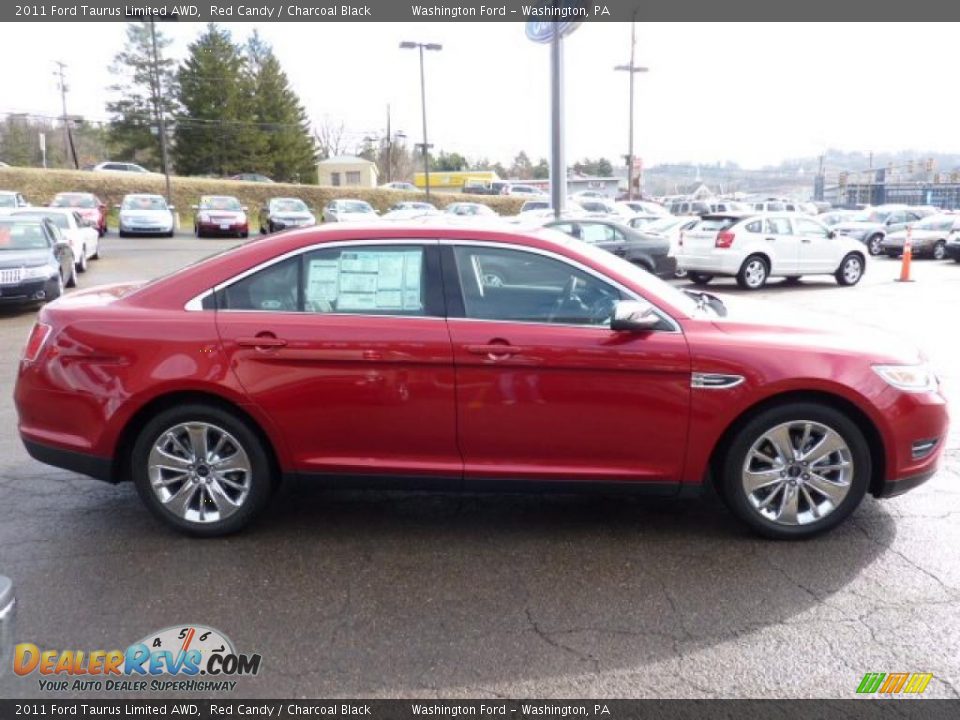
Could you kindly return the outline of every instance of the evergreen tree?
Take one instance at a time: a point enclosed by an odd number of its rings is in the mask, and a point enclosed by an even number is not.
[[[162,165],[158,132],[160,112],[169,117],[176,108],[175,92],[174,61],[163,54],[172,42],[159,31],[156,32],[157,62],[155,71],[150,22],[127,23],[125,48],[115,56],[109,72],[122,79],[107,89],[117,98],[106,104],[106,111],[112,115],[109,131],[110,159],[134,161],[158,169]]]
[[[535,179],[548,179],[550,175],[550,169],[548,161],[544,158],[541,158],[537,164],[533,167],[532,176]]]
[[[182,111],[176,120],[174,157],[179,173],[187,175],[216,175],[227,176],[256,169],[250,165],[265,152],[263,135],[252,116],[253,89],[244,54],[232,40],[230,32],[211,22],[205,30],[188,48],[188,57],[178,70],[178,98]]]
[[[247,44],[247,63],[253,95],[251,106],[261,137],[258,147],[259,156],[251,166],[278,181],[316,182],[316,151],[306,113],[297,95],[290,86],[288,79],[270,46],[262,40],[255,29]]]

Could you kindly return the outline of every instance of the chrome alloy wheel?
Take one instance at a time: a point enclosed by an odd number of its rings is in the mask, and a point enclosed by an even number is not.
[[[150,486],[164,508],[178,517],[193,523],[211,523],[220,521],[230,516],[242,506],[250,494],[252,475],[252,465],[247,452],[235,437],[221,428],[205,422],[188,422],[171,427],[159,436],[149,453],[148,470]]]
[[[746,285],[753,289],[761,287],[766,282],[767,270],[765,263],[760,258],[751,258],[748,262],[744,270],[744,277]]]
[[[845,259],[842,268],[843,277],[847,284],[852,285],[858,283],[863,271],[863,265],[860,259],[856,255],[852,254]]]
[[[797,420],[778,425],[764,432],[749,449],[742,469],[741,482],[750,506],[766,520],[786,526],[807,525],[818,521],[830,514],[840,505],[849,492],[854,473],[854,465],[850,448],[840,434],[823,423],[805,420]]]

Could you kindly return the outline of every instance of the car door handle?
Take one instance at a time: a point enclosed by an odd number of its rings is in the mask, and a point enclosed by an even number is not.
[[[808,238],[803,238],[802,237],[801,242],[807,244],[811,243],[811,240]]]
[[[767,242],[775,242],[776,238],[774,237],[769,237],[765,238]]]
[[[465,345],[465,350],[472,354],[492,356],[490,357],[514,355],[523,352],[523,349],[519,347],[505,344],[495,344],[469,345]]]
[[[272,349],[286,347],[287,341],[276,337],[271,334],[265,334],[254,337],[245,337],[237,338],[236,344],[241,347],[250,347],[260,349]]]

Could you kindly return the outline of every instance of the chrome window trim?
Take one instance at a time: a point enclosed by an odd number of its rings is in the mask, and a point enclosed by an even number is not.
[[[679,323],[661,308],[617,281],[571,258],[545,249],[505,242],[467,239],[409,238],[372,238],[368,240],[347,240],[317,243],[293,250],[266,261],[235,275],[190,299],[184,306],[184,310],[190,312],[203,312],[202,303],[206,297],[223,289],[230,285],[262,270],[293,257],[318,250],[345,247],[362,247],[392,245],[476,246],[498,249],[505,249],[538,254],[572,266],[579,270],[615,287],[631,299],[651,305],[659,316],[671,326],[670,330],[653,331],[662,333],[683,334]],[[603,325],[571,324],[528,321],[495,320],[471,318],[451,318],[446,315],[445,320],[463,320],[473,322],[499,322],[552,327],[568,327],[591,328],[610,331],[609,327]],[[329,313],[333,315],[344,316],[436,319],[437,316],[416,316],[383,314],[345,313]],[[216,312],[276,313],[269,310],[218,310]],[[284,314],[310,314],[298,311],[284,311]]]

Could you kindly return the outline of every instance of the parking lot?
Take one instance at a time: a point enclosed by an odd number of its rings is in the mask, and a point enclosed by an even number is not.
[[[930,697],[960,697],[960,525],[960,427],[952,430],[945,466],[929,483],[902,497],[882,502],[867,498],[853,520],[812,542],[776,543],[750,536],[713,497],[693,502],[567,497],[336,492],[293,481],[284,486],[261,521],[239,536],[195,541],[169,531],[150,516],[129,484],[112,486],[33,462],[19,443],[11,397],[20,350],[36,313],[7,310],[0,318],[0,568],[19,588],[18,640],[47,648],[121,648],[154,630],[185,623],[207,624],[228,634],[239,650],[264,656],[260,676],[241,680],[235,696],[764,697],[852,697],[865,672],[931,672]],[[899,262],[872,258],[861,285],[841,289],[830,276],[787,286],[776,280],[759,292],[745,293],[732,280],[711,283],[710,290],[823,313],[824,323],[863,322],[900,333],[925,347],[955,407],[960,406],[960,343],[953,322],[960,285],[960,264],[915,260],[912,284],[895,283]],[[80,287],[157,276],[238,242],[179,235],[172,239],[118,239],[114,231],[103,239],[103,255],[80,280]],[[0,697],[37,697],[36,679],[0,679]]]

